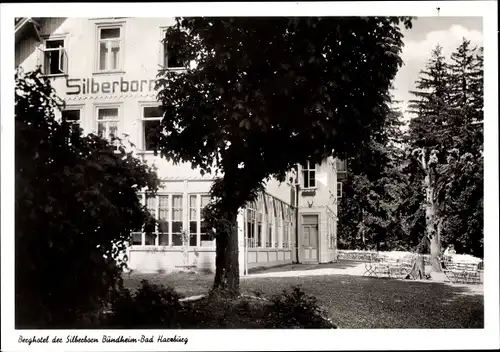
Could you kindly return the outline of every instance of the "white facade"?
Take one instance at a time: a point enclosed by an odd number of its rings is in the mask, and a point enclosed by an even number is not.
[[[160,117],[154,108],[158,106],[154,84],[158,70],[163,68],[176,69],[175,55],[167,55],[162,39],[164,30],[175,22],[170,18],[25,18],[16,22],[16,65],[27,71],[41,65],[45,73],[50,77],[58,94],[66,102],[65,115],[79,123],[85,133],[97,133],[106,137],[110,132],[135,144],[136,155],[151,165],[155,165],[163,186],[155,199],[142,198],[161,223],[155,234],[135,233],[128,252],[129,268],[143,272],[171,271],[193,268],[214,270],[215,264],[215,242],[204,232],[201,209],[207,201],[212,179],[210,175],[203,176],[188,164],[175,165],[148,151],[148,139],[145,132],[148,126],[154,127]],[[295,262],[327,262],[335,260],[337,211],[337,180],[335,159],[329,158],[320,165],[299,167],[301,183],[298,195],[298,230],[295,207],[296,187],[290,183],[268,182],[265,193],[256,203],[241,211],[239,217],[240,269],[242,274],[251,268]]]

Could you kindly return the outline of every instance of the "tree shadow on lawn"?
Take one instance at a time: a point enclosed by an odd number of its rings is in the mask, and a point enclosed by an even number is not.
[[[459,286],[442,283],[401,280],[341,275],[308,276],[274,278],[250,278],[241,281],[241,290],[243,294],[255,295],[257,293],[263,297],[267,298],[300,284],[305,293],[316,297],[319,304],[328,310],[330,319],[340,328],[412,328],[416,329],[429,328],[484,328],[484,298],[482,292],[476,292],[466,285]],[[139,288],[142,278],[154,283],[173,287],[182,296],[206,294],[213,284],[213,274],[172,273],[163,275],[153,274],[142,274],[126,275],[123,280],[129,289]]]
[[[471,291],[467,286],[454,286],[442,283],[409,281],[389,279],[381,279],[356,276],[331,275],[329,276],[312,276],[273,278],[258,278],[242,281],[242,288],[261,291],[265,296],[276,293],[292,285],[301,285],[307,294],[315,296],[320,304],[328,309],[330,319],[340,328],[484,328],[484,299],[481,293]]]

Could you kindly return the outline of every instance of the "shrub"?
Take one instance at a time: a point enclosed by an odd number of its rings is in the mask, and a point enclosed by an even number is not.
[[[114,328],[160,328],[164,329],[173,328],[181,328],[183,324],[188,316],[186,308],[179,302],[180,296],[173,288],[160,285],[151,284],[146,280],[142,280],[140,288],[133,293],[129,290],[123,289],[117,296],[112,304],[112,312],[109,318],[105,321],[104,325]]]
[[[315,297],[307,295],[303,292],[300,286],[294,286],[290,292],[284,290],[282,294],[273,296],[271,300],[271,304],[268,308],[265,327],[270,328],[337,328],[327,319],[323,317],[327,315],[319,306]]]
[[[121,272],[125,264],[120,258],[134,229],[141,228],[147,215],[146,209],[142,205],[137,191],[141,189],[156,190],[158,180],[152,169],[124,149],[122,145],[116,150],[115,146],[95,135],[83,135],[81,130],[66,121],[57,121],[54,112],[65,104],[58,98],[48,79],[38,70],[26,73],[17,70],[15,78],[15,282],[15,318],[16,328],[74,328],[89,324],[102,310],[113,291],[119,289]]]
[[[179,302],[180,297],[172,288],[151,284],[143,280],[139,289],[133,294],[127,290],[123,290],[115,299],[112,306],[112,312],[102,325],[109,328],[129,329],[133,328],[170,329],[218,329],[231,328],[235,329],[276,328],[336,328],[333,324],[323,317],[324,313],[319,307],[314,297],[308,296],[297,286],[290,293],[285,291],[280,295],[274,296],[271,301],[264,299],[241,298],[233,299],[217,294],[213,294],[196,301],[186,302]]]

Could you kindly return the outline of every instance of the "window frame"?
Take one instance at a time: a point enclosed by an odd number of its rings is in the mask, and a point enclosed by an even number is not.
[[[204,220],[203,216],[202,199],[204,197],[209,197],[209,202],[211,201],[209,193],[203,192],[192,192],[187,194],[187,207],[189,212],[187,215],[189,238],[187,245],[191,248],[214,248],[215,244],[215,239],[212,235],[212,240],[206,242],[211,242],[211,244],[203,246],[201,236],[209,233],[201,232],[202,224]],[[193,235],[190,230],[191,222],[196,221],[196,233],[193,234],[196,236],[196,245],[190,245],[190,240]],[[196,198],[194,209],[190,203],[190,199],[194,196]],[[195,216],[195,220],[191,220],[191,210],[196,210]]]
[[[83,121],[84,109],[84,105],[66,105],[61,111],[61,121],[63,121],[63,117],[62,116],[64,112],[69,111],[79,111],[79,118],[78,122],[70,121],[69,122],[69,123],[74,124],[76,124],[80,126],[80,128],[83,128]]]
[[[98,130],[99,122],[112,122],[116,120],[100,120],[99,119],[99,110],[104,109],[118,109],[117,119],[116,117],[117,127],[117,135],[116,137],[120,138],[120,132],[122,129],[122,125],[123,117],[122,119],[123,107],[123,103],[100,103],[98,104],[94,104],[93,132],[98,136],[99,134]],[[107,140],[112,143],[106,136]],[[116,149],[118,149],[118,145],[116,145]]]
[[[336,187],[337,193],[337,197],[338,199],[342,198],[343,189],[343,185],[342,182],[338,181],[337,184],[337,189]]]
[[[180,192],[175,193],[171,193],[170,196],[170,213],[169,211],[170,216],[169,231],[169,243],[170,247],[174,247],[181,248],[185,246],[186,242],[184,236],[186,229],[185,216],[184,212],[185,208],[184,203],[185,198],[185,194]],[[174,245],[173,242],[174,235],[173,226],[174,221],[181,223],[181,228],[180,232],[175,232],[176,235],[180,233],[181,239],[181,245]],[[180,208],[178,207],[174,208],[174,201],[173,201],[176,196],[181,198],[181,204]],[[174,210],[179,210],[177,209],[181,209],[181,213],[180,220],[174,220]]]
[[[142,147],[140,149],[142,153],[147,153],[151,154],[155,152],[152,150],[146,149],[145,121],[161,121],[163,118],[163,116],[159,117],[145,117],[144,112],[145,108],[152,107],[161,108],[161,104],[153,102],[144,102],[139,104],[140,106],[140,110],[139,115],[140,113],[140,135],[139,139],[140,141],[139,145]]]
[[[66,44],[67,46],[66,35],[53,35],[49,36],[42,37],[42,45],[38,47],[41,52],[41,63],[43,75],[47,77],[55,77],[68,76],[68,58]],[[59,51],[59,62],[58,67],[61,72],[57,73],[47,73],[46,58],[46,53],[55,51]],[[58,48],[47,48],[47,42],[51,41],[63,41],[63,46]],[[61,56],[66,60],[61,61]],[[61,62],[63,62],[63,66],[61,69]]]
[[[183,245],[173,245],[173,209],[174,211],[173,202],[174,196],[180,196],[182,200],[181,202],[182,206],[182,213],[180,222],[182,223],[181,237],[185,228],[186,222],[184,201],[185,194],[182,192],[158,192],[155,197],[155,220],[156,220],[154,244],[146,245],[146,233],[143,226],[140,232],[138,231],[134,231],[130,234],[132,235],[130,247],[135,248],[165,248],[178,249],[186,246],[194,248],[195,247],[189,246],[189,238],[186,244],[183,237]],[[168,222],[168,227],[167,232],[160,231],[159,227],[160,201],[160,197],[167,197],[167,219],[161,219]],[[160,245],[159,234],[166,234],[168,239],[168,245]],[[144,191],[140,193],[141,199],[141,203],[143,206],[147,206],[146,199],[147,195]],[[140,234],[141,244],[133,244],[134,240],[133,236]],[[187,220],[189,224],[189,214]],[[189,208],[189,202],[188,204],[188,210]],[[209,248],[208,246],[203,248]],[[192,194],[188,194],[188,196]]]
[[[160,29],[159,51],[159,57],[158,62],[159,70],[162,71],[168,70],[177,71],[181,71],[186,70],[186,67],[182,66],[172,67],[168,67],[168,57],[165,63],[165,59],[166,55],[165,51],[167,43],[162,42],[165,38],[166,31],[173,26],[161,26]]]
[[[341,179],[342,180],[346,178],[347,178],[348,167],[346,159],[339,159],[337,158],[335,162],[335,170],[337,175],[337,179]],[[339,167],[340,165],[340,169]]]
[[[124,34],[125,26],[125,21],[116,22],[96,23],[96,28],[95,41],[96,45],[95,66],[95,73],[118,73],[123,72],[124,68],[124,60],[125,38]],[[118,67],[115,69],[111,69],[109,64],[111,59],[111,55],[109,55],[106,64],[106,68],[102,70],[100,68],[100,45],[102,41],[107,42],[115,41],[119,41],[120,45],[119,47],[118,62]],[[102,29],[113,29],[118,27],[120,30],[120,37],[112,39],[100,39]],[[106,47],[109,53],[108,45]]]
[[[256,231],[257,225],[257,213],[258,203],[253,201],[247,203],[245,209],[245,228],[247,244],[247,248],[257,248],[257,235]],[[252,230],[252,235],[250,238],[249,224],[254,226],[250,227]]]
[[[308,161],[306,162],[307,168],[304,168],[302,164],[300,164],[301,179],[302,183],[301,188],[304,190],[312,190],[317,189],[317,166],[315,163],[313,168],[311,168],[311,163],[312,162]],[[304,173],[306,173],[307,171],[308,175],[309,185],[306,186],[305,181]],[[312,172],[314,175],[314,186],[310,185],[311,176]]]

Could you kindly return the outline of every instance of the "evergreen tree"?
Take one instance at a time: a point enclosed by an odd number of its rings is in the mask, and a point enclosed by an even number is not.
[[[409,108],[409,112],[416,116],[410,122],[408,139],[407,141],[410,147],[417,148],[433,148],[441,144],[446,136],[446,130],[443,126],[447,126],[451,123],[449,104],[450,100],[449,79],[449,67],[442,52],[442,47],[438,45],[431,53],[431,57],[424,70],[421,71],[419,78],[416,83],[416,90],[409,92],[417,98],[410,101]]]
[[[471,48],[470,42],[464,38],[462,43],[451,56],[450,89],[452,96],[450,104],[453,110],[455,131],[454,146],[454,153],[448,162],[449,170],[449,183],[446,188],[444,239],[445,243],[453,243],[458,251],[474,254],[481,257],[483,253],[483,174],[484,170],[483,147],[483,127],[481,122],[483,118],[483,49]]]
[[[447,64],[439,46],[433,51],[431,59],[417,82],[417,90],[412,92],[418,98],[411,101],[412,112],[417,116],[411,121],[408,137],[409,147],[414,160],[407,170],[411,175],[411,183],[414,196],[406,201],[406,211],[413,225],[425,223],[425,233],[430,242],[430,248],[434,269],[440,271],[440,266],[437,261],[443,243],[453,242],[461,250],[481,254],[482,243],[482,126],[473,123],[482,120],[482,75],[481,50],[477,54],[474,48],[470,48],[470,42],[464,39],[458,50],[451,55],[451,64]],[[423,209],[415,213],[415,207],[424,194]],[[468,227],[470,223],[474,229]]]
[[[459,126],[467,125],[471,123],[481,121],[482,117],[483,103],[483,73],[482,50],[475,47],[471,47],[470,40],[463,38],[462,42],[455,52],[451,53],[450,76],[450,107],[454,110],[456,119],[454,123]]]
[[[441,267],[438,261],[441,251],[441,237],[443,225],[443,176],[440,171],[440,165],[446,163],[446,151],[452,139],[453,134],[450,128],[452,122],[450,107],[449,67],[442,53],[442,47],[438,45],[433,51],[425,69],[420,72],[419,79],[416,83],[416,90],[410,92],[417,98],[410,101],[410,112],[416,115],[410,122],[408,138],[409,153],[412,159],[413,187],[414,197],[420,198],[424,193],[423,211],[425,218],[425,235],[430,242],[430,251],[434,270],[441,271]],[[413,219],[413,223],[421,223],[422,219]],[[423,216],[422,212],[418,212],[419,216]]]
[[[401,141],[400,120],[400,111],[392,110],[388,115],[382,131],[373,135],[372,139],[358,150],[358,155],[348,159],[348,177],[343,186],[344,194],[339,206],[339,247],[353,249],[365,249],[388,250],[401,247],[401,224],[398,213],[401,191],[401,186],[404,182],[404,176],[401,172],[400,163],[401,150],[396,144]]]

